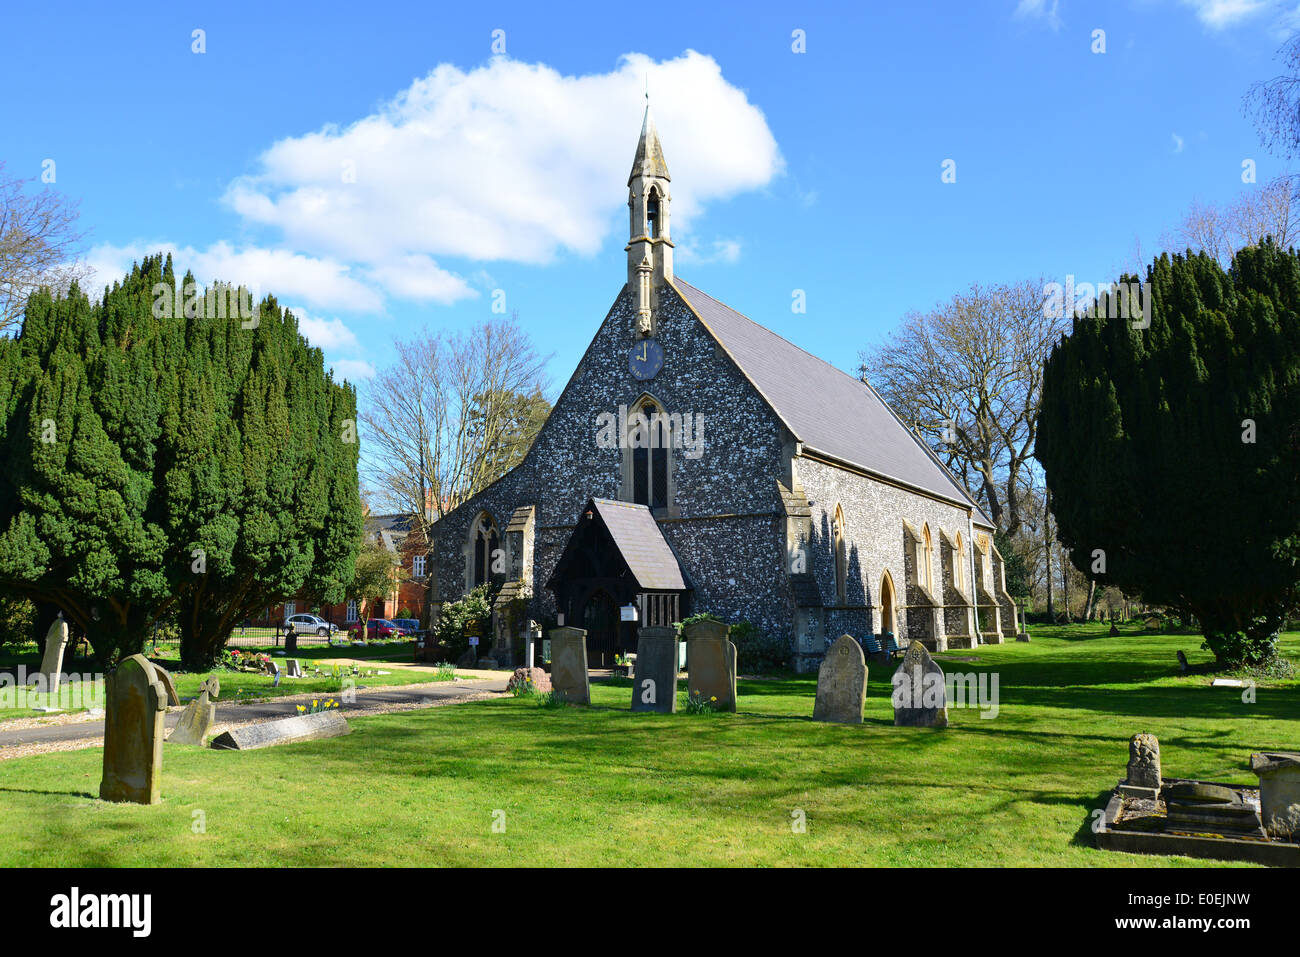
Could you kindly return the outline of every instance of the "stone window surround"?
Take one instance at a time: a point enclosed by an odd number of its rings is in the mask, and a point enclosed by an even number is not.
[[[474,578],[476,570],[474,566],[476,545],[480,528],[486,518],[486,539],[489,544],[493,532],[497,534],[498,548],[502,547],[502,540],[497,523],[489,510],[482,508],[469,525],[467,538],[463,548],[465,575],[465,595],[475,587]],[[489,572],[485,580],[490,581],[492,577],[490,572],[492,557],[485,543],[485,549]]]
[[[664,430],[668,432],[667,447],[667,477],[666,506],[650,509],[656,519],[681,517],[675,498],[675,478],[676,454],[675,443],[681,438],[672,434],[669,408],[657,397],[646,390],[628,407],[627,420],[629,431],[633,415],[642,411],[647,404],[654,404],[658,414],[665,418]],[[634,503],[635,488],[633,469],[634,458],[628,434],[621,437],[621,462],[618,500]],[[649,466],[652,480],[654,467]]]

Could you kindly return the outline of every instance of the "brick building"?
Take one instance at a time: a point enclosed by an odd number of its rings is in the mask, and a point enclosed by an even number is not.
[[[814,357],[674,275],[670,234],[671,179],[648,108],[629,181],[630,234],[625,282],[522,464],[438,521],[429,554],[437,601],[454,600],[483,580],[503,585],[494,610],[494,652],[507,658],[526,619],[587,628],[591,662],[607,662],[617,651],[634,650],[637,628],[707,611],[731,622],[745,620],[789,641],[798,668],[815,668],[830,641],[839,636],[890,633],[941,649],[1002,640],[1018,632],[1015,606],[1005,589],[1001,557],[992,544],[993,525],[951,475],[870,386]]]

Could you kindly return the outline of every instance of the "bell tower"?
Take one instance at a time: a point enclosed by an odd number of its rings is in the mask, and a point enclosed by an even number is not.
[[[673,276],[672,257],[673,244],[670,239],[670,178],[650,109],[648,97],[640,138],[629,178],[630,239],[626,249],[628,256],[628,287],[637,309],[636,329],[640,336],[653,336],[655,329],[658,292]]]

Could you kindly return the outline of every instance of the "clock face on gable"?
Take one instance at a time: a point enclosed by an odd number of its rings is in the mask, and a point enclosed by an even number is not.
[[[662,368],[664,357],[664,351],[662,345],[653,339],[647,338],[636,342],[629,353],[629,369],[634,378],[641,381],[652,379]]]

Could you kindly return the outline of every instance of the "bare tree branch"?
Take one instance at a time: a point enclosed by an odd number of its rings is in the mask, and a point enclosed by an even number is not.
[[[9,334],[18,324],[31,294],[43,285],[64,293],[74,280],[84,280],[90,270],[78,259],[84,234],[76,231],[77,204],[51,188],[27,189],[30,182],[9,177],[0,162],[0,335]]]

